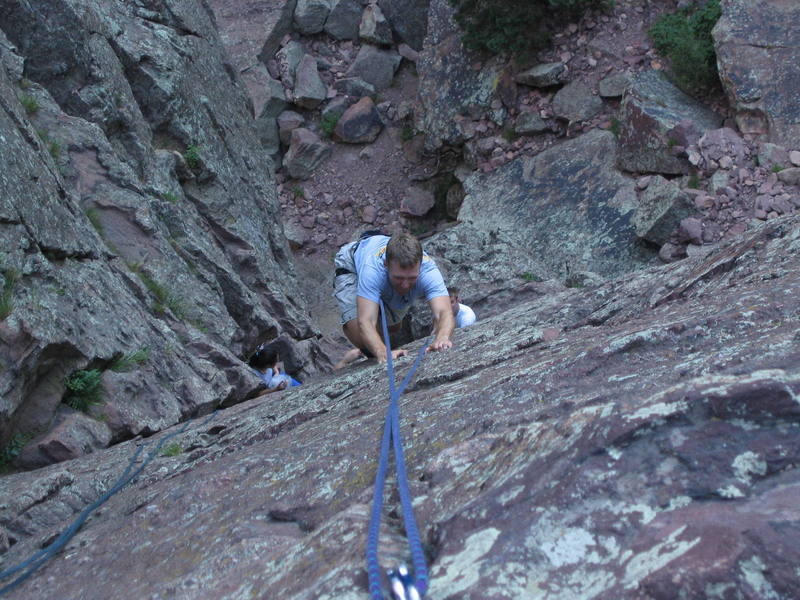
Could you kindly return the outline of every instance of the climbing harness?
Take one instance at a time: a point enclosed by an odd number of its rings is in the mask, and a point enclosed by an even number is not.
[[[101,496],[81,512],[72,523],[50,544],[21,563],[15,566],[0,572],[0,580],[27,569],[24,573],[8,584],[0,588],[0,597],[19,586],[46,562],[61,550],[77,532],[93,512],[140,474],[159,452],[165,443],[172,438],[184,432],[192,421],[185,422],[180,429],[162,438],[141,465],[133,471],[134,466],[146,444],[138,446],[125,470],[115,483]],[[202,428],[217,415],[216,409],[201,424]]]
[[[383,503],[383,493],[388,468],[390,441],[394,449],[397,484],[401,502],[405,530],[410,550],[414,572],[412,577],[404,564],[388,572],[392,594],[395,600],[421,600],[427,590],[428,582],[427,565],[413,510],[413,503],[408,484],[402,440],[400,432],[399,399],[422,360],[427,344],[422,345],[411,368],[404,378],[400,386],[395,389],[395,378],[385,309],[382,299],[380,303],[382,329],[387,355],[387,371],[389,383],[390,400],[384,425],[383,436],[381,441],[379,462],[374,484],[372,512],[368,532],[366,555],[369,589],[372,600],[384,600],[381,584],[381,571],[378,558],[379,533]]]

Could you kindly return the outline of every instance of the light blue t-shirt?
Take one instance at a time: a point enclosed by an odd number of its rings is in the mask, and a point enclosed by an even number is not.
[[[385,261],[386,246],[390,238],[378,235],[367,238],[359,243],[354,257],[358,281],[357,295],[377,303],[381,299],[392,311],[404,311],[419,297],[423,297],[428,301],[435,297],[442,296],[448,297],[448,292],[441,274],[435,263],[430,257],[423,253],[419,277],[410,292],[404,295],[398,294],[391,286]]]

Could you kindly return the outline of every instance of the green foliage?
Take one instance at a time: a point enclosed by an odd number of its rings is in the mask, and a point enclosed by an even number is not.
[[[616,138],[619,138],[621,131],[621,121],[615,117],[611,119],[611,120],[609,129]]]
[[[525,272],[520,275],[521,279],[522,279],[527,282],[541,282],[542,278],[530,272]]]
[[[299,185],[297,185],[292,188],[293,197],[298,198],[305,198],[305,191],[303,187]]]
[[[66,392],[64,397],[63,402],[74,409],[83,412],[87,412],[91,406],[98,404],[102,402],[103,391],[101,377],[101,371],[94,369],[89,370],[79,370],[75,371],[65,379]]]
[[[186,315],[186,309],[183,300],[174,294],[163,284],[157,281],[145,273],[140,270],[137,273],[147,289],[154,295],[156,300],[153,305],[153,310],[158,314],[165,313],[167,309],[171,310],[174,315],[180,319],[184,319]]]
[[[88,208],[85,212],[86,215],[93,227],[101,237],[104,237],[104,230],[99,214],[95,208]]]
[[[196,169],[200,167],[200,161],[201,163],[199,148],[195,145],[189,145],[183,155],[185,161],[187,165],[190,169]]]
[[[502,136],[506,141],[510,143],[514,141],[519,138],[519,134],[515,131],[513,127],[506,127],[502,132]]]
[[[179,199],[177,195],[173,193],[169,192],[165,192],[162,196],[163,199],[171,203],[176,204],[178,203]]]
[[[7,318],[13,310],[13,292],[15,285],[19,278],[19,273],[13,269],[8,269],[3,272],[4,282],[2,292],[0,295],[0,321],[1,321]]]
[[[403,126],[403,127],[400,133],[401,140],[405,142],[410,140],[416,136],[416,132],[412,125],[407,124]]]
[[[657,51],[670,59],[672,74],[677,85],[689,93],[696,93],[719,86],[719,79],[713,42],[711,31],[721,15],[719,0],[710,0],[701,6],[692,4],[674,13],[662,15],[648,31]]]
[[[689,178],[686,186],[692,189],[699,189],[699,185],[700,183],[699,178],[697,174],[692,174]]]
[[[33,437],[33,435],[29,433],[15,433],[4,448],[0,449],[0,473],[8,471],[12,462],[21,452],[25,445],[27,445]]]
[[[51,140],[48,145],[48,150],[50,154],[54,160],[58,160],[60,156],[61,152],[61,145],[56,140]]]
[[[517,54],[543,47],[549,40],[547,26],[567,22],[579,16],[588,9],[609,7],[610,3],[606,0],[448,0],[456,10],[455,19],[464,32],[463,41],[466,47],[478,50],[484,50],[494,54],[505,53],[513,53]]]
[[[177,442],[168,445],[162,448],[161,452],[161,456],[168,457],[172,457],[176,456],[182,452],[183,450],[182,446]]]
[[[22,94],[19,99],[23,107],[28,115],[32,115],[36,113],[40,107],[38,101],[34,97],[27,94]]]
[[[776,164],[771,167],[771,171],[774,173],[778,173],[783,170],[784,170],[785,167],[781,166],[783,165]]]
[[[148,347],[144,347],[132,353],[121,356],[114,361],[109,368],[115,372],[127,372],[132,370],[139,365],[146,363],[149,359],[150,355],[150,350]]]
[[[342,116],[332,112],[323,115],[320,123],[320,127],[323,133],[328,137],[332,135],[335,128],[339,121]]]

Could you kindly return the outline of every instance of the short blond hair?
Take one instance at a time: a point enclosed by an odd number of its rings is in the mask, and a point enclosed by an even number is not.
[[[387,266],[390,262],[394,262],[403,268],[408,268],[420,264],[422,260],[422,250],[420,242],[412,235],[408,233],[400,233],[391,237],[387,245],[386,252],[386,258]]]

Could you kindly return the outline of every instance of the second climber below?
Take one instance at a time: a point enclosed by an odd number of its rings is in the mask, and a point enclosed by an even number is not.
[[[348,340],[355,346],[336,367],[341,367],[363,354],[368,357],[375,357],[380,362],[386,361],[386,350],[380,331],[380,299],[386,308],[386,317],[390,332],[399,330],[404,316],[416,298],[424,297],[430,306],[434,324],[434,339],[427,349],[434,351],[446,350],[452,347],[451,337],[455,324],[448,292],[441,274],[434,261],[423,252],[419,240],[406,232],[391,237],[375,232],[365,232],[361,239],[342,246],[334,258],[335,276],[334,293],[340,309],[343,330]],[[392,350],[393,359],[405,355],[406,349]]]

